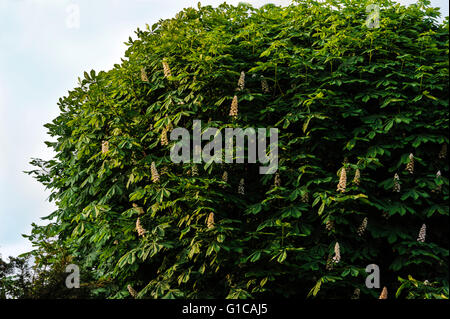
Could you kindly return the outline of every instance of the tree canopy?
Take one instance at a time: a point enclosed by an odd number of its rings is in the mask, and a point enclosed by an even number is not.
[[[389,298],[448,298],[449,193],[447,152],[448,136],[448,18],[439,23],[439,12],[425,0],[406,7],[387,0],[379,1],[379,26],[367,25],[369,2],[353,0],[301,1],[285,7],[269,4],[257,9],[248,4],[211,6],[184,9],[173,18],[160,21],[129,38],[125,57],[109,71],[85,72],[77,87],[59,100],[60,115],[46,126],[53,140],[45,143],[57,154],[49,161],[33,159],[36,170],[29,172],[52,191],[50,198],[57,206],[46,226],[35,226],[28,237],[36,247],[31,253],[38,268],[68,259],[81,268],[81,280],[88,278],[92,282],[91,297],[118,298],[265,298],[278,297],[309,298],[378,298],[383,287],[387,287]],[[173,163],[170,158],[171,141],[167,137],[176,126],[191,129],[194,118],[202,121],[203,128],[250,127],[279,128],[279,167],[276,174],[259,175],[259,164]],[[379,265],[382,287],[370,289],[365,286],[366,265]]]

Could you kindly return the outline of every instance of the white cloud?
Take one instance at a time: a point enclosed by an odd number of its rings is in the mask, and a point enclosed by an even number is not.
[[[6,181],[7,161],[7,155],[6,148],[7,142],[5,122],[5,113],[4,111],[7,104],[7,100],[6,91],[3,80],[0,72],[0,204],[6,200],[6,183],[3,181]],[[0,221],[0,234],[6,230],[7,225],[3,225]],[[0,217],[2,213],[1,205],[0,208]]]
[[[32,247],[31,243],[23,241],[12,244],[2,245],[2,243],[0,243],[0,255],[3,260],[8,260],[8,256],[9,258],[11,256],[16,257],[21,254],[25,253],[31,250],[33,248]]]
[[[0,75],[0,151],[0,164],[0,181],[3,180],[4,175],[4,171],[6,167],[6,164],[4,158],[7,155],[2,151],[4,150],[5,138],[6,134],[5,130],[4,115],[4,109],[7,102],[6,91],[4,87],[2,79]]]

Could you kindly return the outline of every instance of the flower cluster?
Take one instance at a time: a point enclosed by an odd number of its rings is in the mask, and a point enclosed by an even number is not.
[[[274,180],[274,186],[276,187],[280,187],[281,185],[281,180],[280,176],[278,172],[276,172]]]
[[[423,242],[421,243],[425,242],[426,236],[426,226],[427,225],[423,224],[419,232],[419,234],[417,240],[419,242]]]
[[[169,66],[167,62],[168,61],[163,60],[162,65],[163,65],[164,75],[167,78],[171,76],[171,71]]]
[[[268,83],[266,79],[262,78],[261,81],[261,86],[263,93],[269,93],[270,91],[270,89]]]
[[[207,222],[207,228],[209,229],[213,228],[215,224],[214,219],[214,214],[215,213],[211,212],[208,217]]]
[[[245,185],[243,177],[240,181],[238,188],[238,194],[243,195],[245,194]]]
[[[337,186],[337,191],[339,191],[343,193],[346,191],[347,175],[345,167],[343,167],[340,171],[340,177],[339,182]]]
[[[368,222],[368,218],[366,217],[365,217],[362,222],[357,231],[359,237],[363,236],[364,233],[367,227]]]
[[[141,80],[144,82],[149,82],[147,75],[145,71],[144,67],[142,67],[140,68],[141,76]]]
[[[132,297],[135,298],[137,297],[137,293],[130,284],[129,286],[128,284],[127,289]]]
[[[360,170],[358,169],[356,169],[354,177],[353,182],[355,185],[360,185]]]
[[[138,216],[136,223],[136,231],[138,232],[138,236],[144,236],[146,232],[146,231],[141,224],[140,219]]]
[[[379,297],[379,299],[387,299],[388,295],[387,287],[383,287],[382,291]]]
[[[394,176],[394,181],[393,192],[400,192],[401,188],[399,181],[399,176],[396,172]]]
[[[409,159],[409,160],[407,164],[406,169],[410,174],[413,174],[414,172],[414,155],[411,153],[410,152]]]
[[[240,91],[242,91],[244,89],[245,85],[245,73],[243,70],[240,75],[240,77],[238,82],[238,86],[237,90]]]
[[[233,98],[230,109],[229,116],[236,118],[238,114],[238,99],[236,95]]]
[[[152,162],[151,167],[151,178],[152,182],[156,183],[159,182],[160,177],[156,168],[155,162]]]
[[[333,258],[333,262],[336,264],[340,262],[341,258],[340,250],[340,246],[338,242],[337,241],[334,248],[334,252],[335,254]]]
[[[109,142],[107,141],[102,141],[102,153],[105,154],[108,152],[109,148]]]

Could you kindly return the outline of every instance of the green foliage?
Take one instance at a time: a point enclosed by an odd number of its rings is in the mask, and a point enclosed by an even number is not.
[[[29,266],[27,259],[20,258],[16,257],[10,257],[8,262],[2,260],[0,255],[0,299],[13,298],[22,298],[30,295],[31,288],[29,283],[31,282],[32,276],[32,271]]]
[[[365,266],[374,263],[380,266],[382,286],[387,286],[392,293],[406,284],[396,279],[409,276],[435,283],[439,296],[448,296],[448,162],[439,152],[448,142],[448,17],[444,23],[437,23],[438,10],[429,7],[427,0],[407,7],[388,1],[380,1],[380,27],[371,29],[365,25],[367,1],[330,0],[325,2],[299,1],[287,8],[268,4],[256,10],[249,5],[187,8],[172,19],[162,20],[145,30],[136,30],[137,39],[129,39],[125,59],[108,72],[86,72],[77,87],[59,101],[60,115],[46,126],[54,141],[45,143],[57,153],[51,161],[32,160],[38,169],[31,173],[52,191],[50,198],[59,208],[47,217],[53,222],[44,227],[35,226],[29,238],[39,248],[32,253],[38,258],[46,240],[51,238],[96,280],[108,282],[104,287],[92,291],[93,295],[111,298],[128,298],[128,284],[138,291],[137,298],[244,298],[285,297],[350,298],[355,288],[360,288],[362,297],[378,297],[379,290],[365,288]],[[193,119],[201,119],[204,127],[279,127],[279,186],[273,186],[273,175],[259,175],[258,164],[215,164],[197,165],[198,175],[192,174],[193,164],[173,164],[170,159],[170,147],[174,144],[161,145],[161,135],[169,126],[191,128]],[[326,267],[337,241],[340,246],[341,262]],[[228,116],[234,94],[239,98],[239,112],[236,118]],[[347,172],[346,192],[335,191],[343,169]],[[369,222],[363,236],[357,236],[358,227],[366,216]],[[427,226],[426,242],[416,241],[422,224]],[[405,171],[410,153],[414,154],[414,174]],[[245,72],[245,89],[235,91],[241,71]],[[159,182],[152,182],[151,163],[155,164],[160,176]],[[138,216],[146,233],[140,237],[135,229]],[[245,196],[237,192],[240,178],[245,178]],[[215,217],[214,227],[207,227],[207,218],[212,211]],[[396,172],[399,177],[400,192],[394,192]],[[352,181],[357,168],[361,175],[359,181]],[[170,68],[170,75],[163,69],[163,60]],[[227,170],[228,180],[222,182],[222,173]],[[107,149],[102,150],[102,141],[108,141]],[[268,90],[262,87],[262,79],[268,84]]]
[[[435,282],[431,284],[427,279],[423,282],[416,280],[409,275],[408,279],[398,278],[401,284],[396,293],[396,297],[399,297],[402,293],[406,294],[407,291],[406,299],[448,299],[449,292],[448,290],[448,286],[444,287],[439,283]]]
[[[56,254],[56,251],[52,251],[53,255],[49,255],[50,249],[47,245],[47,252],[44,254],[41,248],[40,258],[45,258],[43,259],[32,261],[29,255],[14,257],[9,257],[9,262],[3,261],[0,257],[0,299],[71,299],[92,297],[95,289],[102,285],[102,282],[97,281],[93,282],[86,282],[77,289],[68,289],[65,282],[68,274],[65,270],[67,265],[70,264],[70,257],[63,254]],[[84,280],[93,279],[84,275]],[[55,256],[64,256],[61,260]]]

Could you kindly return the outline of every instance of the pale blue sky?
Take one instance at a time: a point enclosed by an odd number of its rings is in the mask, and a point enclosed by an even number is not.
[[[77,78],[87,71],[93,69],[97,71],[111,69],[114,63],[119,63],[126,47],[123,43],[133,34],[137,27],[144,29],[146,23],[152,24],[161,18],[169,18],[185,7],[196,6],[199,0],[4,0],[0,0],[0,253],[3,257],[14,256],[30,250],[31,246],[20,234],[30,234],[32,221],[42,225],[39,218],[47,215],[54,210],[54,206],[46,201],[49,195],[39,183],[22,172],[31,169],[29,163],[31,156],[50,160],[52,153],[43,142],[50,139],[46,135],[44,124],[52,121],[58,114],[57,100],[77,85]],[[248,0],[244,2],[259,6],[266,3],[289,5],[290,0]],[[443,16],[448,16],[448,0],[432,0],[432,6],[440,7]],[[225,0],[208,0],[200,3],[217,6]],[[400,0],[402,4],[414,3],[414,0]],[[79,26],[76,19],[76,10],[79,10]],[[241,1],[227,0],[231,4],[236,4]]]

